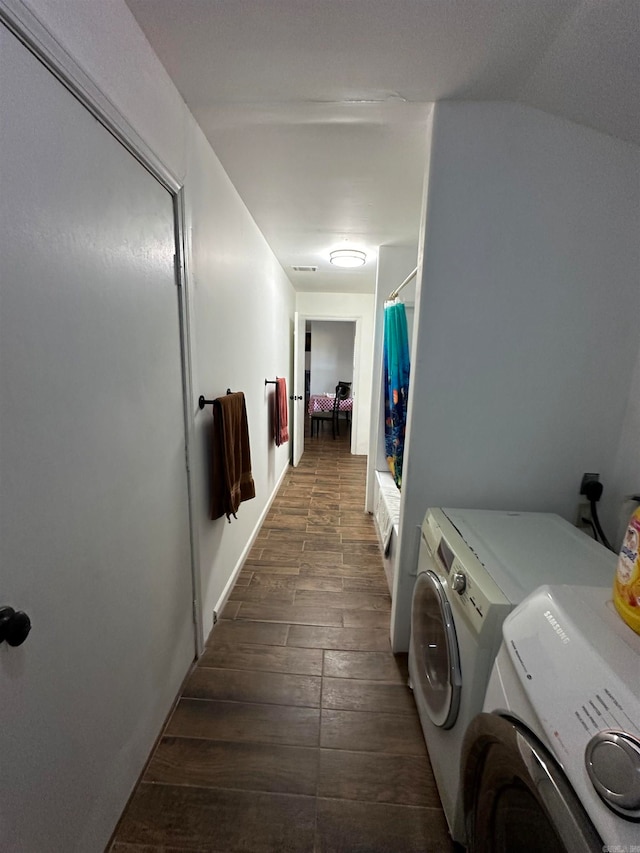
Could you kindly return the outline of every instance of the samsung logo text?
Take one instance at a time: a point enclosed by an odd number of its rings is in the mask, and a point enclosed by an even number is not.
[[[561,627],[560,625],[551,612],[548,610],[544,612],[544,616],[560,639],[562,643],[566,645],[570,643],[570,638]]]

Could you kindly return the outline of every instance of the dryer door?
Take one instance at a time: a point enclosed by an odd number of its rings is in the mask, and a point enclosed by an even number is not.
[[[603,843],[563,772],[552,756],[523,724],[494,713],[481,713],[472,721],[466,733],[463,747],[464,807],[469,853],[540,853],[602,853]]]
[[[414,691],[419,691],[421,699],[418,706],[423,703],[431,720],[436,726],[448,729],[454,725],[459,709],[462,680],[457,639],[450,606],[442,582],[432,570],[418,575],[414,589],[412,604],[411,642],[409,662]]]

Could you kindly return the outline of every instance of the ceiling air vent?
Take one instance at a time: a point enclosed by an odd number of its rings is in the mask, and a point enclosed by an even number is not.
[[[313,265],[293,265],[292,268],[294,271],[301,272],[317,272],[318,267]]]

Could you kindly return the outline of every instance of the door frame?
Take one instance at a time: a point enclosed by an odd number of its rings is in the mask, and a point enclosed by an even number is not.
[[[360,373],[360,345],[361,339],[362,317],[358,315],[350,316],[325,315],[316,313],[308,313],[296,312],[298,324],[306,326],[306,322],[350,322],[355,324],[353,363],[353,373],[352,396],[354,400],[354,404],[351,416],[351,434],[350,453],[355,454],[359,406],[358,401],[358,384]],[[299,341],[294,339],[294,364],[296,364],[299,356],[298,348],[305,345],[304,336],[298,336],[303,339]],[[294,394],[298,392],[294,390]]]
[[[21,0],[0,0],[0,20],[25,46],[117,140],[171,195],[174,215],[175,253],[175,278],[178,291],[178,316],[184,423],[185,458],[190,547],[190,575],[194,631],[194,653],[199,657],[204,647],[201,583],[199,568],[198,530],[195,519],[191,461],[194,457],[194,402],[191,363],[191,326],[190,307],[192,286],[191,269],[191,248],[186,235],[184,186],[147,144],[109,98]]]

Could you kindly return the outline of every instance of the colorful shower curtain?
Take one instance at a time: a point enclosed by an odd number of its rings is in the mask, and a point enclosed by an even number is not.
[[[407,326],[405,307],[402,302],[386,303],[384,310],[384,357],[385,407],[385,451],[388,464],[397,486],[401,489],[403,459],[410,369]]]

